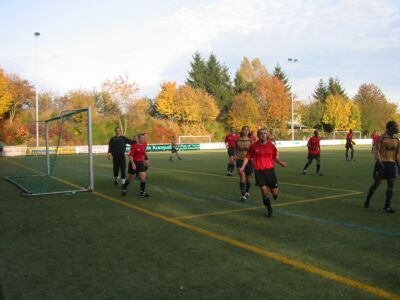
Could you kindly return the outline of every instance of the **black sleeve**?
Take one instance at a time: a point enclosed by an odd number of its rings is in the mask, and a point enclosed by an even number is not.
[[[112,139],[113,139],[112,137],[109,141],[108,149],[108,153],[112,153]]]
[[[124,136],[123,137],[123,138],[126,144],[127,144],[131,145],[136,143],[136,141],[134,140],[129,139]]]

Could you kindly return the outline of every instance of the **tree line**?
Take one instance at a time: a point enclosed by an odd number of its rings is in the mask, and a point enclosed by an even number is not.
[[[112,133],[115,126],[121,127],[124,134],[133,135],[138,132],[146,132],[150,142],[168,142],[172,135],[212,135],[215,140],[221,140],[228,126],[240,127],[246,124],[253,130],[262,127],[274,128],[278,136],[283,139],[289,138],[289,129],[291,125],[291,99],[296,97],[293,93],[288,77],[278,63],[271,74],[258,58],[250,60],[244,57],[232,80],[228,67],[218,60],[214,53],[205,58],[197,51],[192,58],[185,83],[179,86],[174,80],[161,83],[159,93],[153,98],[140,98],[138,85],[125,74],[103,82],[99,88],[90,90],[71,90],[60,96],[48,91],[39,93],[40,121],[58,115],[63,111],[91,106],[94,112],[93,117],[94,142],[104,144]],[[380,88],[371,83],[362,84],[353,98],[349,97],[339,79],[331,77],[326,82],[322,79],[318,82],[310,100],[307,102],[295,100],[295,122],[297,126],[305,126],[310,129],[318,128],[328,132],[335,130],[361,130],[368,135],[374,130],[383,133],[385,124],[390,119],[399,120],[396,104],[389,102]],[[34,135],[35,107],[35,88],[29,81],[0,68],[0,139],[10,144],[28,143]],[[297,138],[301,138],[302,131],[297,131]]]

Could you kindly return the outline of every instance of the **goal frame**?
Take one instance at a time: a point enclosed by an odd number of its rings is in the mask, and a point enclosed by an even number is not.
[[[79,192],[89,192],[94,191],[94,184],[93,161],[93,153],[92,149],[93,144],[92,139],[92,114],[91,109],[89,106],[88,108],[80,109],[69,111],[59,116],[45,120],[45,127],[46,153],[45,151],[46,159],[46,164],[45,173],[36,170],[37,174],[32,175],[18,176],[7,176],[3,177],[3,179],[15,185],[23,191],[23,196],[37,196],[50,195],[71,193],[73,194]],[[89,176],[88,180],[89,184],[87,188],[79,189],[73,189],[60,191],[48,192],[33,192],[26,188],[14,179],[21,178],[39,176],[51,176],[50,156],[49,135],[49,126],[50,122],[56,121],[77,114],[87,112],[87,126],[88,158]],[[55,177],[56,180],[63,180]]]
[[[346,134],[350,132],[347,130],[348,131],[336,130],[338,131],[333,131],[333,140],[337,139],[336,138],[336,134],[338,133],[342,133]],[[353,134],[357,133],[358,135],[359,133],[359,137],[358,138],[361,139],[362,137],[362,133],[361,131],[357,131],[353,130]],[[345,134],[344,137],[343,139],[345,139]],[[355,138],[357,139],[357,137]]]

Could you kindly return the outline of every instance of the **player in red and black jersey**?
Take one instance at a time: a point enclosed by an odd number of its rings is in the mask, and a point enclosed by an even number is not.
[[[346,161],[349,161],[348,156],[348,152],[350,148],[351,150],[351,156],[350,160],[355,160],[354,155],[354,150],[353,145],[355,145],[355,142],[353,140],[353,130],[351,129],[350,128],[349,132],[346,137],[346,143],[345,145],[346,151],[345,153]]]
[[[130,162],[128,166],[129,180],[123,185],[122,189],[122,193],[125,197],[127,188],[131,180],[138,176],[139,176],[140,180],[140,197],[146,197],[150,196],[145,191],[147,177],[146,172],[147,169],[145,164],[145,160],[147,156],[146,151],[147,144],[145,140],[145,134],[142,133],[138,135],[136,143],[131,145],[131,149],[129,155]]]
[[[226,135],[224,141],[228,150],[229,161],[228,162],[226,175],[231,176],[234,168],[235,156],[236,141],[239,137],[240,136],[235,133],[235,127],[231,127],[230,129],[230,133]]]
[[[317,163],[316,168],[316,174],[321,177],[322,173],[320,173],[320,139],[319,135],[318,130],[314,130],[314,136],[310,137],[307,144],[308,150],[308,161],[305,165],[303,169],[303,174],[305,175],[307,171],[307,169],[314,159],[315,159]]]
[[[268,189],[270,190],[275,201],[278,197],[279,192],[278,187],[278,182],[274,167],[276,162],[283,167],[287,166],[285,162],[280,161],[276,146],[271,141],[267,140],[268,133],[267,133],[266,129],[258,129],[258,142],[252,144],[249,148],[246,156],[240,169],[240,172],[243,173],[248,162],[252,159],[255,172],[256,183],[259,187],[263,198],[263,202],[267,209],[266,216],[269,217],[272,215],[272,207],[270,202]]]

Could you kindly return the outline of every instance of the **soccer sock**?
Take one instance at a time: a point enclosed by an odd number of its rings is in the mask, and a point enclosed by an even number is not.
[[[123,189],[127,189],[128,186],[130,182],[129,179],[128,181],[127,179],[123,185]]]
[[[230,172],[230,164],[228,162],[227,168],[227,172]]]
[[[234,164],[230,164],[229,167],[230,165],[230,173],[232,173],[234,169]]]
[[[242,196],[246,195],[245,194],[245,182],[240,182],[240,191]]]
[[[263,198],[263,202],[265,206],[266,206],[268,210],[272,210],[270,199],[267,197],[268,198]]]
[[[123,184],[125,184],[126,180],[124,177],[121,182]]]
[[[386,192],[386,196],[384,208],[390,208],[391,206],[391,201],[393,194],[393,190],[391,189],[387,189]]]
[[[321,164],[317,163],[316,169],[317,171],[317,175],[320,171],[320,165]]]
[[[277,200],[278,199],[278,195],[273,195],[274,200]]]
[[[303,170],[303,171],[307,170],[307,169],[310,164],[311,163],[307,162],[304,167]]]
[[[250,193],[249,192],[251,186],[251,183],[250,182],[246,182],[246,193]]]
[[[351,159],[353,159],[354,155],[354,151],[352,149],[351,154]]]
[[[347,161],[348,159],[348,150],[346,150],[345,157]]]
[[[140,184],[140,191],[143,192],[145,191],[146,183],[146,182],[141,181]]]
[[[370,201],[370,200],[372,196],[375,192],[376,190],[371,187],[369,190],[366,200],[369,201]]]

